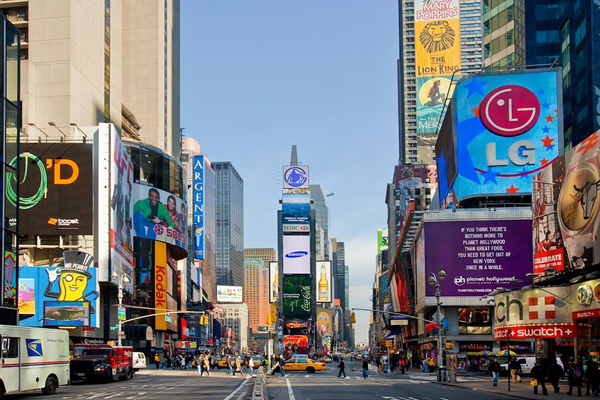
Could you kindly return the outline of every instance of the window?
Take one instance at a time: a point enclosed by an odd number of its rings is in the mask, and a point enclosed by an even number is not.
[[[2,358],[18,358],[19,352],[18,353],[19,342],[19,338],[7,337],[3,337],[2,344]]]

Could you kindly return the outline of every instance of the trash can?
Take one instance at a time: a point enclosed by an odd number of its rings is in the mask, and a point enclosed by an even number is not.
[[[446,381],[447,371],[447,366],[437,367],[437,380],[440,382],[444,382]]]

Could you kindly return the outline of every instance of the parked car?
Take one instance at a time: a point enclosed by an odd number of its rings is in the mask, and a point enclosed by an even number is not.
[[[141,352],[134,352],[133,355],[133,368],[136,373],[139,369],[143,369],[147,367],[147,362],[145,354]]]
[[[71,363],[71,381],[84,379],[89,380],[103,380],[108,382],[120,379],[130,380],[133,376],[133,347],[129,346],[113,347],[106,344],[77,344],[74,348]]]

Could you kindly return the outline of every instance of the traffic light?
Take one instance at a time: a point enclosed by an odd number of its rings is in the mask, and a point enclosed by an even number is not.
[[[351,322],[352,324],[356,323],[356,319],[355,314],[354,312],[351,312],[350,316]]]

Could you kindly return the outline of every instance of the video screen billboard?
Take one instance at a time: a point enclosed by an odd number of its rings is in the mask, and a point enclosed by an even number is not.
[[[171,244],[187,250],[187,204],[179,198],[168,192],[144,185],[133,183],[132,197],[134,202],[133,211],[134,236],[163,242]]]
[[[283,301],[283,312],[285,317],[294,318],[306,318],[311,316],[312,312],[312,306],[311,302],[312,294],[312,280],[310,276],[305,276],[298,275],[296,276],[283,276],[283,289],[282,293]]]
[[[243,303],[243,288],[238,286],[225,286],[217,285],[217,302],[222,303]]]
[[[133,267],[134,263],[133,246],[133,231],[132,226],[133,204],[132,196],[133,182],[133,163],[115,128],[111,125],[111,152],[110,169],[111,183],[110,192],[111,200],[110,223],[111,273],[116,272],[118,278],[110,280],[118,286],[120,278],[123,274],[129,277],[130,283],[123,286],[126,292],[133,294]]]
[[[317,296],[316,303],[331,303],[332,299],[332,294],[331,261],[317,261],[316,268],[318,279],[315,279]]]
[[[498,287],[512,288],[517,285],[510,282],[514,279],[526,280],[526,274],[533,272],[533,263],[531,251],[531,238],[532,220],[459,220],[440,222],[424,222],[425,274],[418,273],[422,282],[432,273],[436,274],[442,265],[447,275],[440,283],[440,290],[443,296],[480,296],[485,295]],[[435,296],[435,287],[425,284],[425,296]]]
[[[283,166],[283,185],[284,189],[309,189],[309,167],[304,165],[288,166]]]
[[[301,274],[310,274],[310,235],[283,235],[283,271],[284,275]]]
[[[436,134],[439,119],[447,97],[450,97],[451,81],[453,72],[459,70],[461,57],[460,44],[459,0],[416,0],[414,4],[415,10],[415,41],[417,97],[417,133],[421,135],[427,134],[432,135]]]
[[[279,276],[278,272],[279,266],[278,262],[269,262],[269,283],[270,303],[274,303],[278,301],[279,295]]]
[[[445,115],[435,147],[436,160],[438,177],[438,185],[440,204],[443,202],[450,190],[457,173],[455,138],[455,124],[453,119],[453,115],[455,111],[455,107],[450,107],[448,111]]]
[[[70,327],[83,326],[100,327],[99,309],[99,290],[97,276],[97,269],[93,264],[94,260],[92,256],[86,253],[73,250],[63,252],[64,261],[63,266],[51,266],[45,267],[23,266],[19,268],[19,277],[18,292],[20,320],[19,325],[24,326],[42,326],[46,325]]]
[[[600,261],[600,242],[597,238],[600,234],[600,224],[598,195],[600,190],[600,162],[598,156],[600,152],[600,130],[591,135],[565,155],[560,157],[535,177],[533,191],[533,216],[534,222],[533,237],[535,273],[540,274],[550,270],[554,273],[562,273],[597,265]]]
[[[308,193],[304,194],[292,194],[284,193],[282,197],[282,229],[284,233],[297,232],[303,232],[308,233],[310,229],[310,196]]]
[[[382,248],[387,247],[388,247],[388,228],[381,228],[383,229],[378,229],[377,236],[377,253],[381,255],[382,249]]]
[[[562,153],[562,85],[557,69],[471,75],[457,84],[452,101],[456,120],[456,152],[457,174],[453,188],[458,201],[471,197],[493,195],[519,195],[531,193],[531,183],[533,175],[545,168]]]
[[[19,235],[93,235],[93,210],[94,206],[93,189],[93,145],[81,143],[20,143],[21,153],[19,157],[20,167],[19,187],[20,191],[19,210]],[[6,199],[16,207],[16,190],[17,180],[14,174],[7,174]],[[6,160],[14,165],[18,160]]]
[[[194,258],[202,260],[205,258],[205,201],[204,197],[205,189],[204,176],[205,164],[205,160],[203,155],[193,157],[193,221],[194,243]]]

